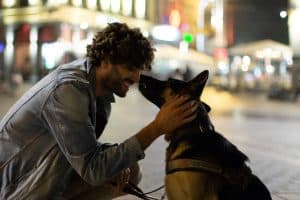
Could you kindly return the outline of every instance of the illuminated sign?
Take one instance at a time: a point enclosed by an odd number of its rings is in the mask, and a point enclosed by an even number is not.
[[[193,35],[190,33],[183,33],[183,40],[188,43],[192,43],[194,39]]]
[[[289,35],[290,45],[292,48],[295,56],[298,57],[300,56],[300,37],[299,39],[300,31],[299,27],[300,13],[300,0],[293,0],[291,1],[290,2],[290,6],[288,22],[289,26]]]
[[[219,59],[227,59],[228,55],[228,52],[226,48],[215,48],[213,53],[214,57],[214,58]]]
[[[169,24],[176,27],[179,27],[181,22],[181,19],[179,11],[176,9],[172,9],[170,13],[169,20]]]
[[[3,52],[5,48],[5,47],[4,43],[0,42],[0,53],[4,53]]]
[[[151,35],[156,39],[164,41],[171,41],[169,42],[178,41],[180,38],[180,32],[178,28],[174,26],[168,25],[159,25],[152,28]]]

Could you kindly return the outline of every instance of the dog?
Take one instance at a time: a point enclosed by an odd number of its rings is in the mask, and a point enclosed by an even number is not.
[[[141,75],[139,85],[139,89],[143,96],[151,102],[160,108],[165,103],[169,101],[173,95],[188,95],[190,99],[198,101],[198,113],[196,119],[192,122],[177,130],[169,137],[164,137],[169,142],[166,152],[166,171],[165,182],[166,194],[169,200],[272,200],[271,196],[267,187],[257,176],[253,174],[249,166],[247,165],[248,157],[226,138],[216,131],[209,117],[210,106],[201,101],[201,95],[208,79],[209,73],[206,69],[191,80],[187,82],[175,79],[159,80],[149,76]]]

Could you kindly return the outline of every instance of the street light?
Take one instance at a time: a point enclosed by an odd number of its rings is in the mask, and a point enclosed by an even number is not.
[[[287,16],[287,11],[283,10],[281,11],[280,12],[280,17],[282,18],[286,18]]]

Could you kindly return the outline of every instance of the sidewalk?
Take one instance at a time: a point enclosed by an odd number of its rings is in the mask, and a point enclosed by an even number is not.
[[[246,151],[252,159],[253,170],[259,173],[270,186],[270,190],[272,193],[273,200],[300,200],[300,194],[298,191],[300,187],[300,172],[298,162],[294,161],[291,163],[285,161],[292,159],[299,160],[298,146],[300,135],[291,133],[297,132],[298,128],[291,131],[295,126],[289,126],[289,124],[298,124],[300,117],[299,101],[295,102],[269,101],[265,95],[254,95],[245,93],[233,94],[223,91],[218,91],[213,88],[206,88],[202,99],[212,107],[211,116],[215,117],[219,120],[221,117],[224,126],[228,131],[227,136],[235,137],[233,142],[239,142],[239,147]],[[146,192],[150,191],[158,187],[164,183],[164,150],[167,144],[160,138],[146,150],[146,158],[140,162],[143,170],[143,178],[140,187]],[[140,97],[135,102],[127,101],[117,101],[116,109],[121,109],[123,113],[132,113],[139,112],[139,116],[149,116],[145,112],[152,112],[152,116],[156,115],[150,110],[145,111],[143,110],[138,111],[129,109],[136,109],[146,105]],[[138,119],[127,118],[126,129],[122,125],[124,116],[118,116],[113,119],[119,122],[118,126],[112,125],[108,131],[113,134],[121,133],[117,138],[124,137],[123,134],[135,132],[132,128]],[[131,195],[128,195],[123,197],[119,197],[118,200],[137,200],[138,198]],[[153,196],[160,198],[164,190],[153,193]],[[287,137],[295,141],[295,145],[286,145],[288,140]],[[273,130],[276,133],[278,129],[278,133],[285,133],[281,130],[289,130],[289,134],[272,134]],[[237,134],[241,130],[246,132],[242,134]],[[132,105],[137,103],[138,100],[140,105],[136,106]],[[238,120],[230,120],[235,117]],[[258,122],[253,124],[253,120]],[[245,127],[250,128],[245,131]],[[125,104],[120,107],[119,104]],[[269,138],[270,135],[275,138]],[[130,94],[127,98],[131,98]],[[146,121],[144,119],[139,122]]]
[[[250,117],[265,118],[269,117],[273,119],[300,120],[300,99],[295,102],[281,101],[271,100],[267,99],[266,95],[261,94],[255,95],[247,93],[240,93],[232,94],[225,91],[221,91],[211,87],[207,87],[204,91],[202,96],[202,100],[209,104],[212,108],[211,113],[212,115],[233,116],[241,116]],[[2,113],[8,110],[8,106],[12,104],[25,92],[33,85],[30,83],[23,83],[13,92],[3,91],[5,90],[0,91],[0,118]]]
[[[246,118],[274,120],[279,122],[287,120],[297,124],[300,117],[300,102],[293,102],[269,101],[264,95],[251,95],[246,93],[240,94],[232,94],[222,91],[218,91],[209,87],[204,90],[203,100],[208,103],[212,108],[212,116],[231,118]],[[113,121],[118,123],[117,127],[111,125],[113,129],[106,129],[106,132],[112,132],[116,135],[114,139],[120,141],[129,136],[127,133],[135,133],[135,131],[143,127],[145,121],[151,120],[156,111],[149,107],[149,103],[142,99],[134,89],[133,93],[129,94],[127,98],[121,100],[117,99],[117,103],[113,107],[112,113],[117,111],[122,114],[113,116]],[[272,194],[274,200],[300,200],[300,193],[296,192],[300,189],[300,171],[296,168],[292,168],[298,173],[292,173],[292,179],[290,179],[291,168],[280,167],[280,162],[274,162],[270,159],[267,161],[260,155],[264,153],[257,145],[265,138],[254,135],[250,137],[257,137],[258,140],[253,144],[254,149],[250,149],[253,154],[258,155],[257,159],[254,159],[254,163],[258,168],[264,170],[267,176],[274,178],[268,181],[274,184],[281,184],[279,179],[290,184],[285,193],[274,191]],[[146,192],[161,186],[164,182],[164,151],[166,144],[162,138],[158,138],[146,152],[146,158],[140,162],[143,173],[143,178],[140,187]],[[9,107],[32,85],[28,84],[24,84],[16,91],[15,95],[9,95],[6,93],[0,93],[0,120]],[[131,195],[122,196],[117,200],[138,200],[138,198]],[[121,121],[124,117],[124,113],[133,113],[125,122]],[[163,189],[152,195],[159,198],[163,193]],[[225,124],[230,127],[238,128],[239,124]],[[284,143],[285,140],[283,135],[276,135],[276,137],[281,137]],[[284,152],[285,157],[289,158],[293,156]],[[281,150],[280,145],[273,148]],[[298,159],[297,154],[292,157]],[[146,108],[140,111],[141,106]],[[295,137],[295,142],[300,137]],[[295,153],[292,150],[289,154]],[[293,149],[290,145],[288,148]],[[272,152],[272,149],[267,150]],[[141,104],[138,106],[135,104]],[[120,133],[118,136],[116,133]],[[276,156],[282,156],[281,154]]]
[[[294,102],[274,100],[269,100],[265,94],[252,94],[244,92],[245,93],[238,93],[232,94],[225,91],[221,91],[211,87],[206,87],[203,94],[202,100],[206,102],[212,107],[211,115],[219,115],[230,116],[234,117],[237,116],[241,116],[253,118],[265,118],[291,120],[300,120],[300,99]]]

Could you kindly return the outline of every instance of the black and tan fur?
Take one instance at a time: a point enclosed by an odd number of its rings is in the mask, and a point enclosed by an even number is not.
[[[166,174],[165,181],[167,195],[169,200],[270,200],[271,196],[268,190],[258,177],[253,174],[247,164],[248,157],[243,153],[234,145],[214,129],[208,114],[210,107],[201,100],[201,95],[208,78],[208,70],[204,71],[188,82],[172,79],[165,81],[158,80],[148,76],[141,76],[139,87],[140,91],[146,98],[160,108],[166,102],[170,100],[173,95],[188,95],[194,100],[199,101],[198,115],[197,119],[176,131],[171,138],[165,138],[169,143],[166,155],[166,161],[167,163],[173,160],[185,158],[204,161],[222,169],[222,173],[215,173],[208,170],[189,169],[183,170],[173,171]]]

